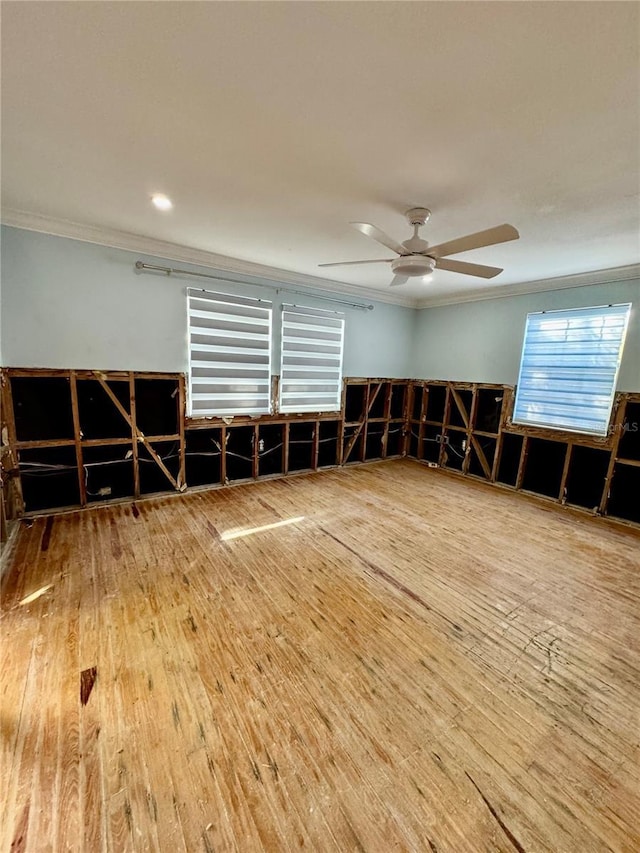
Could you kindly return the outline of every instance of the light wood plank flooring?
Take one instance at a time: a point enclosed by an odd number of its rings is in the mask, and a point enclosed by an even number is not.
[[[639,537],[403,460],[62,515],[21,525],[2,609],[2,849],[19,851],[339,851],[455,853],[487,851],[636,851],[640,849],[640,604]]]

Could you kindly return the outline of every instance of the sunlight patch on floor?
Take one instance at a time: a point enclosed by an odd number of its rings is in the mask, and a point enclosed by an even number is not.
[[[285,526],[298,523],[304,520],[305,516],[300,516],[264,525],[248,528],[234,529],[225,532],[220,535],[221,540],[226,541],[232,540],[271,530]]]
[[[19,605],[25,605],[31,603],[37,599],[51,588],[54,584],[49,584],[44,586],[32,593],[28,595],[19,601]]]

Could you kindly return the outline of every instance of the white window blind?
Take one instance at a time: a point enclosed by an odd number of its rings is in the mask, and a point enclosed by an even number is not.
[[[631,304],[528,314],[513,419],[517,423],[606,436],[608,428]]]
[[[188,300],[190,369],[189,374],[189,412],[192,417],[250,415],[268,414],[270,410],[271,376],[271,341],[272,307],[268,301],[188,289]]]
[[[280,395],[279,407],[281,412],[309,412],[338,411],[341,405],[343,343],[344,339],[344,315],[333,312],[284,304],[282,308],[282,329]]]

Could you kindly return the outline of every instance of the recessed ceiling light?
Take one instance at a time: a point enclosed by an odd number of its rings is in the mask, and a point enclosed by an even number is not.
[[[158,193],[153,195],[151,199],[154,206],[158,209],[162,211],[167,211],[173,208],[173,204],[169,198],[169,197],[164,194]]]

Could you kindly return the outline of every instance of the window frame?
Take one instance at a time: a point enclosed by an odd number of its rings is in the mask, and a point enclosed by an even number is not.
[[[201,288],[186,287],[188,376],[187,381],[187,417],[192,420],[238,418],[243,417],[256,418],[272,414],[273,404],[273,301],[257,297],[250,297],[218,291],[212,291]],[[230,410],[226,413],[201,413],[193,410],[194,393],[193,380],[193,356],[191,298],[209,301],[222,305],[245,306],[251,308],[260,308],[268,311],[268,326],[267,339],[268,345],[264,352],[268,358],[267,364],[261,367],[268,373],[267,388],[267,398],[264,411],[239,412]],[[213,380],[211,384],[224,384]]]
[[[515,426],[527,429],[546,430],[582,436],[605,438],[609,435],[611,426],[611,419],[619,375],[632,308],[632,303],[613,303],[605,305],[557,309],[527,313],[523,340],[521,350],[518,378],[513,403],[513,412],[511,422]],[[624,324],[619,341],[615,370],[611,380],[611,386],[609,390],[607,408],[608,412],[607,421],[603,431],[598,431],[576,428],[575,425],[555,424],[523,419],[523,415],[518,416],[518,407],[519,397],[522,392],[522,381],[531,318],[543,315],[553,317],[554,314],[566,314],[571,312],[604,311],[612,308],[626,308]]]
[[[317,414],[340,413],[342,405],[344,350],[346,323],[346,314],[330,309],[322,309],[291,303],[282,303],[280,307],[281,312],[280,333],[280,371],[278,392],[276,404],[278,413],[285,415],[302,414]],[[319,408],[310,404],[301,408],[295,407],[290,407],[283,408],[283,390],[285,383],[284,370],[285,372],[284,359],[286,354],[284,337],[285,313],[297,313],[301,316],[314,317],[325,319],[333,319],[340,322],[339,331],[340,335],[338,373],[336,396],[336,406],[329,408]],[[298,368],[299,372],[303,371],[304,367]],[[328,366],[327,371],[333,369]]]

